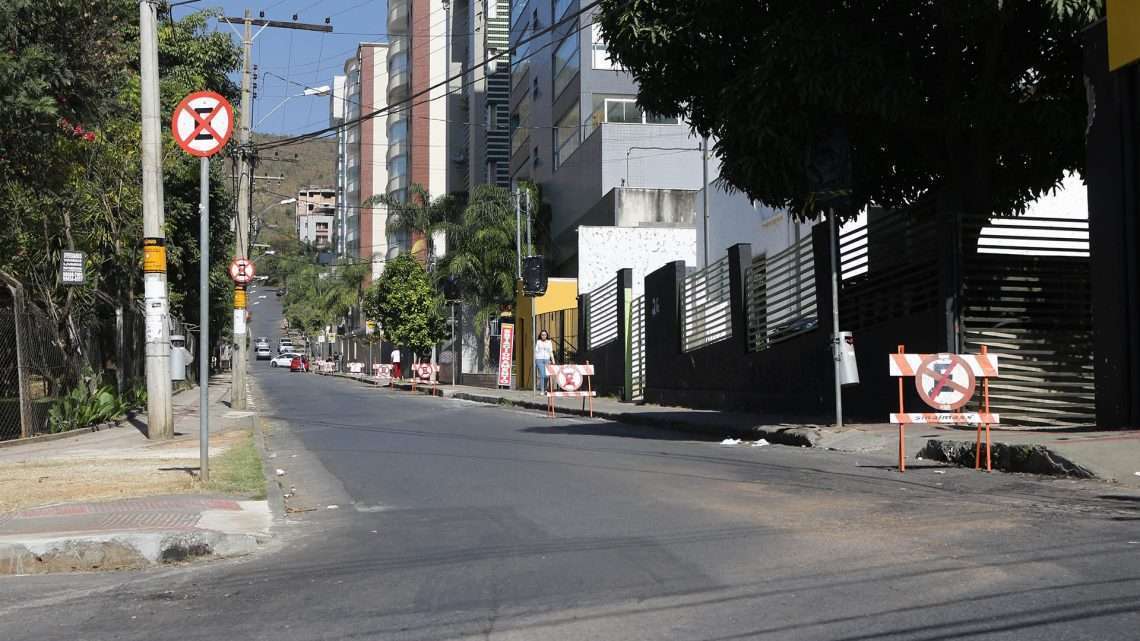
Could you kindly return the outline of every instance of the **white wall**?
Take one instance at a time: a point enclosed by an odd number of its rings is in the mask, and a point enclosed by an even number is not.
[[[791,246],[796,240],[796,224],[783,212],[752,202],[741,192],[729,192],[714,184],[710,190],[709,211],[709,251],[713,262],[724,256],[730,246],[740,243],[751,243],[753,257],[762,253],[772,254]],[[697,265],[704,266],[703,189],[696,196]],[[799,227],[800,239],[810,236],[811,224],[800,223]]]
[[[578,289],[579,293],[588,293],[614,278],[618,269],[629,268],[633,269],[633,294],[636,298],[644,293],[644,277],[669,262],[683,260],[688,265],[695,265],[697,237],[695,229],[672,227],[599,227],[583,226],[578,228],[578,258],[579,264]]]

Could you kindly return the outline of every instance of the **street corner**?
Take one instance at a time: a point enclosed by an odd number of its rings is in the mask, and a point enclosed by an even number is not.
[[[11,512],[0,517],[0,574],[18,575],[139,569],[159,565],[248,555],[259,551],[271,539],[272,513],[266,501],[188,496],[169,496],[104,502],[62,504]]]

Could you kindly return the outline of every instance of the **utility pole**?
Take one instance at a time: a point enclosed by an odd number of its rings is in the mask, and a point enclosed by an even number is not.
[[[253,18],[251,10],[246,9],[242,18],[220,17],[219,22],[244,25],[241,35],[243,54],[239,140],[240,168],[238,202],[235,241],[235,254],[237,258],[247,258],[250,229],[250,204],[253,187],[253,152],[251,142],[252,102],[252,44],[256,36],[252,31],[253,26],[297,29],[332,33],[332,26],[279,21]],[[234,328],[235,350],[231,394],[231,407],[236,410],[246,409],[247,335],[245,329],[245,308],[237,308],[238,299],[235,295]],[[244,285],[237,285],[238,288],[244,289]],[[244,304],[244,295],[240,298]]]
[[[141,138],[144,253],[145,338],[148,423],[147,432],[148,439],[171,439],[174,435],[171,398],[172,394],[168,310],[162,179],[162,151],[159,115],[160,105],[157,36],[157,5],[151,0],[140,0]]]
[[[702,180],[703,186],[703,237],[704,263],[701,267],[707,267],[710,263],[710,259],[709,252],[710,248],[709,229],[709,183],[708,162],[709,140],[708,136],[704,136],[701,144],[703,176]]]
[[[252,37],[251,11],[246,8],[243,21],[244,25],[242,40],[243,56],[239,140],[240,167],[239,174],[239,189],[235,241],[235,258],[247,258],[250,229],[249,220],[249,205],[252,188],[252,167],[250,146],[252,113],[251,79]],[[236,410],[244,410],[247,404],[246,381],[247,351],[247,335],[245,329],[245,296],[239,296],[235,296],[234,329],[235,353],[232,370],[231,407]],[[244,289],[245,285],[237,284],[235,288]]]

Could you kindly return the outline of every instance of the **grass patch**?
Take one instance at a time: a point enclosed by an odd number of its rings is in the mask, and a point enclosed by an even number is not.
[[[252,433],[247,431],[240,439],[219,456],[211,459],[210,470],[210,481],[204,486],[207,490],[226,494],[246,496],[259,500],[266,498],[266,483],[260,455],[254,443]]]

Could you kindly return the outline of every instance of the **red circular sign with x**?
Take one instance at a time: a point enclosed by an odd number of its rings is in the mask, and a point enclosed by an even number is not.
[[[200,157],[209,157],[222,150],[232,135],[234,120],[233,108],[229,102],[221,95],[211,91],[199,91],[186,96],[174,111],[172,119],[172,131],[177,144],[189,154]]]
[[[229,275],[234,282],[240,284],[245,284],[251,282],[255,275],[255,267],[253,262],[243,258],[233,259],[229,267]]]
[[[943,353],[930,355],[923,359],[915,371],[915,381],[918,393],[922,400],[932,407],[945,411],[956,410],[967,404],[974,394],[976,387],[975,375],[969,365],[957,354]]]

